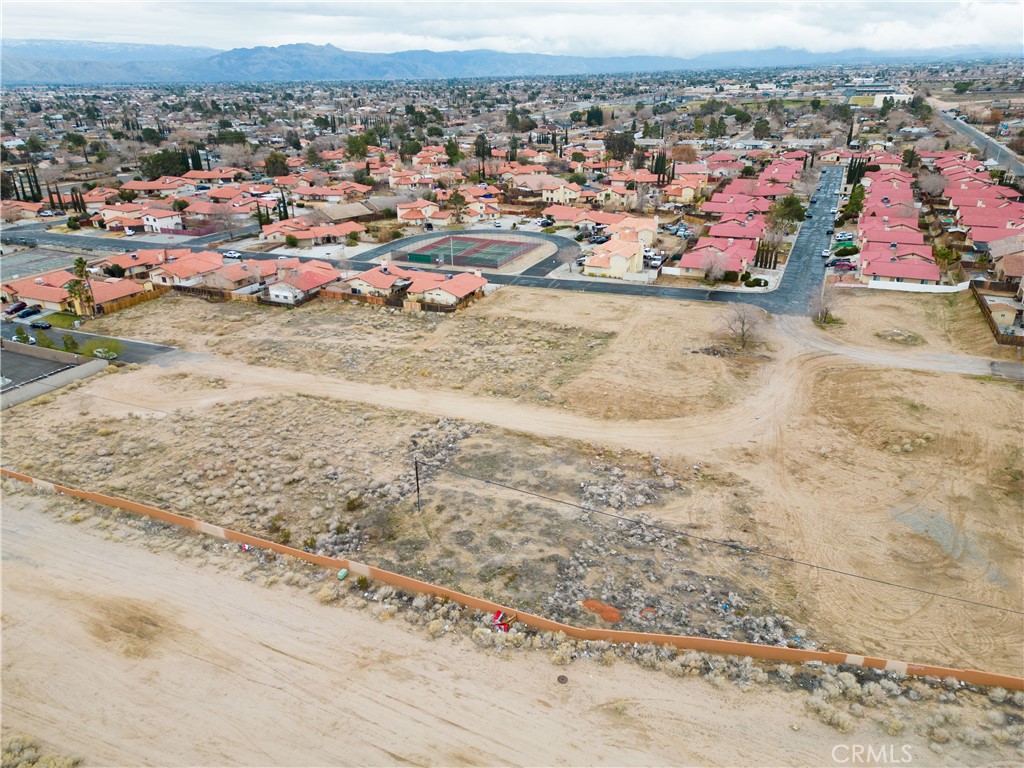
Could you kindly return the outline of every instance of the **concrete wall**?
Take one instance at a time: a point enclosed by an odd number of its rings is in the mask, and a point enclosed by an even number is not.
[[[36,345],[23,344],[6,339],[0,339],[0,349],[8,349],[24,355],[62,363],[76,365],[90,361],[91,357],[66,352],[61,350],[43,348]]]
[[[333,570],[347,569],[351,575],[381,581],[404,591],[446,597],[455,602],[486,613],[501,611],[513,617],[515,621],[546,631],[561,631],[570,637],[584,640],[663,645],[718,654],[734,655],[799,663],[816,661],[826,664],[858,666],[885,670],[905,675],[953,678],[977,685],[1002,687],[1014,690],[1024,690],[1024,678],[1008,675],[919,664],[837,652],[815,651],[699,637],[654,634],[597,628],[578,628],[535,615],[516,612],[513,608],[354,561],[318,555],[128,500],[103,494],[60,486],[3,468],[0,475],[88,501],[129,511],[222,539],[246,544],[303,560]]]

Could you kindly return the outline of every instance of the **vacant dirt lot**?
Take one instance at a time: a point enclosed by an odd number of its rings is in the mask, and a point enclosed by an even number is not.
[[[891,367],[937,353],[956,370],[958,341],[984,327],[979,316],[944,298],[857,295],[838,310],[846,324],[823,331],[798,317],[763,327],[760,343],[735,356],[719,329],[723,307],[507,288],[453,318],[413,317],[341,303],[282,311],[167,297],[103,320],[92,329],[183,345],[196,354],[167,356],[156,366],[110,374],[45,402],[6,412],[3,446],[8,465],[81,486],[108,490],[326,551],[341,552],[582,623],[598,620],[580,606],[588,598],[614,604],[629,626],[811,645],[1021,674],[1021,617],[756,556],[686,538],[687,534],[734,542],[779,555],[983,603],[1022,608],[1022,423],[1004,414],[1020,411],[1021,386],[982,378]],[[433,469],[417,513],[411,472],[413,458],[576,505],[569,506]],[[672,530],[635,529],[600,512],[645,517]],[[28,438],[45,427],[64,448],[57,453]],[[916,340],[912,347],[876,335],[896,327]],[[842,355],[845,341],[856,344],[857,359]]]
[[[137,499],[317,551],[342,554],[583,625],[605,621],[584,603],[595,600],[620,610],[622,627],[844,650],[1021,675],[1022,616],[924,593],[928,591],[1021,610],[1024,548],[1021,386],[989,377],[927,371],[937,358],[946,370],[985,371],[964,347],[988,353],[980,317],[960,300],[858,294],[840,305],[845,325],[820,330],[801,317],[764,325],[756,345],[736,353],[721,329],[722,306],[506,289],[453,317],[412,316],[344,304],[315,304],[289,311],[166,297],[101,320],[88,330],[182,345],[147,367],[125,367],[5,412],[1,445],[6,466],[47,478]],[[913,733],[962,763],[994,762],[995,753],[956,753],[1021,739],[996,727],[1016,720],[950,720],[947,712],[916,724]],[[365,762],[519,762],[468,748],[456,755],[400,750],[387,758],[367,752]],[[719,540],[923,590],[915,593],[706,542]],[[664,717],[633,699],[622,707],[611,695],[592,705],[617,717]],[[816,699],[808,704],[816,718],[852,733],[860,721]],[[224,568],[205,543],[148,545]],[[581,762],[635,763],[632,753],[602,743]],[[735,750],[717,753],[705,744],[692,756],[667,762],[742,763]],[[49,739],[44,725],[67,717],[59,707],[21,720],[30,733]],[[246,578],[273,585],[279,564],[257,555]],[[100,621],[91,637],[131,656],[134,639],[103,636]],[[91,520],[96,511],[64,502],[55,508],[64,520]],[[293,577],[319,596],[323,572]],[[679,749],[649,730],[649,749]],[[495,729],[485,713],[473,719],[476,734]],[[520,761],[550,763],[556,756],[534,751]],[[95,527],[121,539],[118,525],[101,519]],[[181,762],[233,762],[210,754]],[[290,740],[295,755],[324,760]],[[417,505],[415,461],[420,464],[422,495]],[[294,598],[278,595],[273,613]],[[309,645],[287,651],[309,658]],[[758,711],[776,712],[773,696]],[[828,762],[816,753],[797,762]],[[198,628],[209,619],[184,616]],[[57,748],[79,750],[76,738]]]

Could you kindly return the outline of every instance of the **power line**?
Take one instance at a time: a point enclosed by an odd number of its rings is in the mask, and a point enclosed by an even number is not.
[[[755,548],[689,533],[660,524],[646,522],[603,510],[591,509],[575,503],[551,497],[532,491],[519,488],[452,469],[416,460],[418,464],[491,485],[578,509],[582,511],[649,528],[678,536],[724,547],[736,551],[815,569],[824,572],[926,595],[937,598],[972,605],[978,607],[1002,611],[1017,615],[1024,615],[1024,611],[1004,607],[896,583],[847,571],[771,553]]]

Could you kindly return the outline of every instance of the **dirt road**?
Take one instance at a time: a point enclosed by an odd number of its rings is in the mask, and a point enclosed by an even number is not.
[[[432,641],[406,625],[379,622],[366,613],[318,605],[310,595],[288,587],[261,588],[238,578],[238,560],[214,554],[207,568],[116,539],[125,534],[87,522],[72,527],[41,511],[40,497],[7,496],[4,509],[3,718],[5,732],[26,731],[66,753],[81,753],[93,765],[750,765],[829,764],[836,744],[890,742],[868,720],[846,735],[805,717],[800,691],[719,689],[700,679],[677,680],[624,663],[605,668],[592,661],[557,668],[540,652],[487,653],[449,639]],[[900,737],[925,766],[933,758],[924,739],[911,733]],[[961,746],[951,745],[953,759],[971,761]]]

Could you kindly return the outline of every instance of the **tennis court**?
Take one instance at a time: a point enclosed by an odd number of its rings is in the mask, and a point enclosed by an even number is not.
[[[405,260],[413,263],[434,264],[442,264],[497,269],[536,248],[540,243],[533,241],[501,241],[478,237],[464,236],[447,236],[428,244],[419,245],[403,254]]]

